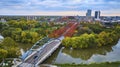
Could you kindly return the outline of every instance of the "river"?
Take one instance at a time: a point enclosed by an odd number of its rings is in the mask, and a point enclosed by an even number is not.
[[[110,45],[105,46],[101,47],[92,48],[82,49],[73,49],[62,47],[58,48],[50,57],[43,62],[43,64],[67,64],[65,63],[74,64],[72,63],[77,64],[82,64],[80,63],[85,64],[95,63],[108,62],[113,62],[120,61],[120,41],[117,41],[119,42],[115,45],[114,46]],[[21,48],[24,47],[23,49],[27,50],[26,49],[27,47],[27,49],[32,45],[27,46],[27,45],[25,46],[21,46]]]

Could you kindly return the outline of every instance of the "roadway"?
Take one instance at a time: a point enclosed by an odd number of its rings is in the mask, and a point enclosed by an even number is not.
[[[61,42],[64,38],[64,35],[73,27],[78,23],[76,23],[73,25],[64,32],[64,34],[60,35],[63,37],[60,37],[57,39],[52,40],[47,43],[43,44],[45,45],[42,49],[38,50],[37,49],[34,53],[33,51],[33,55],[32,53],[31,55],[27,57],[28,58],[24,60],[22,64],[19,65],[19,67],[31,67],[36,66],[41,63],[48,57],[58,48],[61,43]]]
[[[46,52],[47,53],[51,50],[53,50],[51,49],[59,43],[59,41],[55,40],[52,41],[45,46],[41,51],[38,51],[26,60],[24,62],[26,63],[35,64],[43,57],[44,57],[45,54],[46,56]]]

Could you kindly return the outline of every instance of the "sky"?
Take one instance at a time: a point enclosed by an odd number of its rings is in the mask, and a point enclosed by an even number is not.
[[[88,9],[91,9],[92,10],[92,14],[94,17],[94,11],[98,11],[99,10],[101,11],[101,15],[104,16],[120,16],[120,0],[0,0],[0,15],[58,15],[67,16],[65,15],[72,16],[78,15],[83,16],[85,16]]]

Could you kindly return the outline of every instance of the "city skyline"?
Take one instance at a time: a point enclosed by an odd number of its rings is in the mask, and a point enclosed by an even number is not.
[[[76,15],[85,16],[86,13],[88,9],[91,9],[92,11],[92,16],[94,16],[94,11],[101,11],[101,16],[120,16],[120,11],[119,13],[120,9],[119,7],[120,5],[119,0],[83,0],[85,1],[81,0],[1,0],[0,3],[0,15],[53,15],[68,16],[74,16]]]

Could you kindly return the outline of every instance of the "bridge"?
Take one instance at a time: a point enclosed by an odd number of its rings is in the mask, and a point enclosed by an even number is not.
[[[47,58],[50,56],[51,56],[52,53],[59,47],[61,43],[64,38],[64,37],[68,36],[72,36],[73,33],[77,27],[77,23],[69,23],[67,26],[63,27],[62,28],[58,30],[53,32],[53,34],[57,34],[54,36],[52,36],[56,38],[50,38],[46,37],[36,42],[31,48],[32,49],[29,49],[26,53],[21,56],[22,62],[22,63],[17,66],[20,67],[36,67],[40,64]]]

